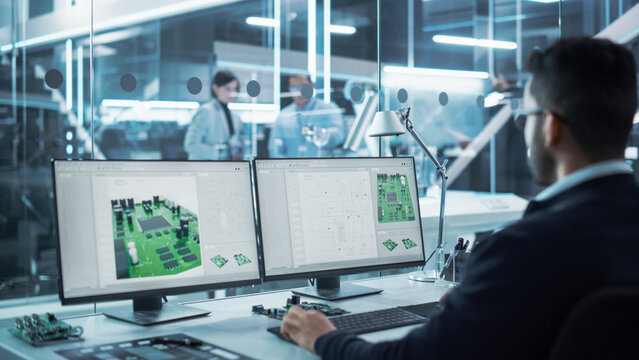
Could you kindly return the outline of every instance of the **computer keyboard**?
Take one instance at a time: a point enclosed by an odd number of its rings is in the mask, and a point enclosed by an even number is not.
[[[422,323],[426,321],[427,317],[421,316],[399,307],[391,308],[367,312],[345,315],[331,317],[330,320],[336,328],[340,330],[357,334],[362,334],[405,326]],[[268,331],[284,339],[280,331],[280,327],[271,327]]]

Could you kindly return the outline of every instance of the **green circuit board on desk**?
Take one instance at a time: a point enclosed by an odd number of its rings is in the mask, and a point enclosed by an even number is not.
[[[34,314],[15,319],[14,327],[7,329],[11,334],[34,346],[40,346],[59,341],[81,341],[82,327],[73,327],[63,321],[59,320],[51,313],[41,314],[42,315]]]
[[[143,200],[137,203],[132,198],[111,200],[114,243],[117,279],[137,278],[179,274],[202,265],[199,234],[198,217],[194,212],[172,201],[153,196],[153,200]]]
[[[298,306],[307,311],[318,311],[328,317],[340,315],[349,314],[350,312],[346,310],[325,304],[319,303],[299,302],[299,295],[294,295],[293,297],[288,299],[286,305],[282,308],[265,308],[261,305],[254,305],[251,312],[258,314],[265,315],[271,318],[281,320],[288,312],[291,307]]]
[[[411,197],[407,176],[398,173],[394,174],[389,174],[381,173],[377,175],[377,193],[378,215],[378,222],[383,223],[409,221],[415,221],[415,213]]]

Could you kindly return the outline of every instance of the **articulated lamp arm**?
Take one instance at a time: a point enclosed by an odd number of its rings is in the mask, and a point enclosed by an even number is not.
[[[441,187],[440,210],[439,218],[438,239],[436,248],[426,261],[427,263],[437,251],[442,249],[445,206],[445,199],[447,183],[446,166],[447,162],[446,158],[441,164],[428,148],[422,139],[414,130],[412,123],[409,118],[410,108],[403,108],[396,111],[402,123],[424,152],[435,166],[438,173],[441,179]]]

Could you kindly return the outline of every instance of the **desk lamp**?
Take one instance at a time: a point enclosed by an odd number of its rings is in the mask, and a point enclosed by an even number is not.
[[[412,123],[409,119],[410,108],[403,108],[396,111],[379,111],[376,113],[368,133],[369,137],[397,136],[409,132],[422,150],[428,157],[435,166],[438,173],[441,179],[441,192],[439,222],[438,233],[437,247],[426,260],[426,264],[436,253],[437,265],[437,269],[435,273],[423,270],[409,273],[409,279],[417,281],[427,281],[434,282],[440,279],[440,272],[443,271],[443,265],[444,255],[442,243],[443,239],[443,231],[445,207],[446,184],[447,182],[446,169],[447,159],[441,164],[428,148],[422,139],[414,130]]]

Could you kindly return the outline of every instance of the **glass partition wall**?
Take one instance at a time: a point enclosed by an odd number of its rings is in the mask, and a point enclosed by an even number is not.
[[[183,1],[7,0],[0,2],[0,240],[0,299],[57,293],[55,217],[49,159],[249,159],[257,157],[380,156],[378,141],[365,135],[375,111],[411,108],[410,118],[438,159],[448,161],[449,189],[490,192],[512,192],[528,198],[539,191],[529,180],[523,136],[511,125],[511,109],[517,106],[526,79],[525,60],[533,49],[549,45],[562,36],[594,36],[632,10],[637,1],[465,0],[219,0]],[[407,155],[416,156],[420,196],[437,196],[439,182],[433,167],[408,134],[382,141],[382,156]],[[623,41],[636,49],[636,34]]]

